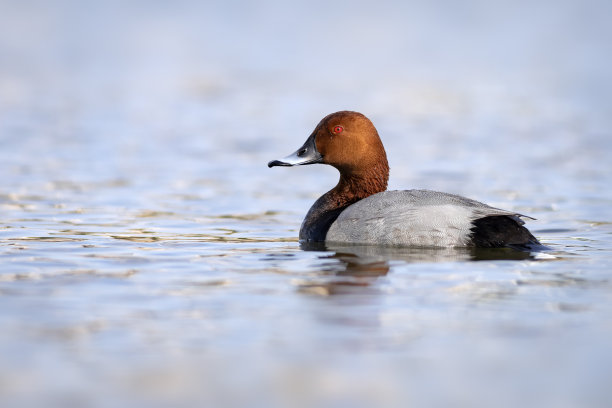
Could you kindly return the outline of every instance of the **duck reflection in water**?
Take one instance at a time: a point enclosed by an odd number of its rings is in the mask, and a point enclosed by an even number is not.
[[[314,294],[329,295],[352,293],[371,286],[379,277],[386,276],[390,270],[390,262],[397,261],[411,263],[423,263],[495,260],[518,260],[535,259],[531,253],[510,248],[477,248],[473,247],[441,248],[389,247],[370,245],[357,245],[319,242],[301,242],[300,246],[302,250],[324,252],[320,259],[328,259],[332,261],[323,268],[324,274],[331,274],[334,278],[319,282],[313,282],[299,286],[301,292]]]

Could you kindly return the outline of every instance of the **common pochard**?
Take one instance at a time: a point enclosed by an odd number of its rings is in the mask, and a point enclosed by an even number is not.
[[[524,226],[520,217],[530,218],[512,211],[503,210],[457,195],[426,190],[386,191],[389,174],[389,168],[385,150],[376,129],[370,120],[361,113],[349,111],[339,111],[323,118],[303,145],[294,153],[280,160],[269,161],[268,166],[290,166],[320,163],[331,165],[340,171],[340,179],[337,185],[318,199],[309,210],[300,228],[299,239],[303,242],[331,242],[401,246],[447,247],[453,246],[500,247],[528,247],[541,244]]]

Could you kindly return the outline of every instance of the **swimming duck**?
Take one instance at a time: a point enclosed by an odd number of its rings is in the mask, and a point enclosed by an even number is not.
[[[335,187],[316,200],[308,212],[300,228],[299,237],[301,242],[331,242],[393,246],[454,247],[474,246],[479,247],[527,247],[541,244],[523,225],[521,218],[531,218],[515,212],[492,207],[480,202],[457,195],[427,190],[386,191],[389,174],[389,167],[384,147],[376,129],[370,120],[361,113],[350,111],[339,111],[323,118],[303,145],[294,153],[280,160],[269,161],[268,167],[305,165],[318,163],[329,164],[340,171],[340,180]]]

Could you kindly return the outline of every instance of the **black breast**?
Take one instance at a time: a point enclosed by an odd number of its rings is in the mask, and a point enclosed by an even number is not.
[[[531,245],[541,245],[537,239],[530,233],[528,229],[521,225],[521,222],[514,217],[508,216],[488,216],[474,221],[470,236],[472,244],[477,247],[527,247]]]
[[[299,233],[299,239],[308,242],[323,242],[332,223],[336,220],[339,215],[347,206],[327,211],[321,210],[312,210],[308,213]]]

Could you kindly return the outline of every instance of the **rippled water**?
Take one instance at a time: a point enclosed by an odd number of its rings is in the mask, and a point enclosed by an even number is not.
[[[345,406],[503,406],[608,407],[612,402],[610,383],[612,360],[612,164],[609,7],[603,2],[560,2],[491,6],[475,1],[456,8],[437,2],[419,7],[386,1],[378,5],[262,2],[223,5],[60,1],[51,7],[43,2],[2,3],[0,36],[0,403],[4,406],[150,407],[155,406]],[[353,246],[301,247],[296,238],[302,218],[314,200],[338,181],[336,171],[322,166],[267,169],[266,161],[286,155],[300,146],[323,115],[341,109],[356,109],[373,118],[389,154],[392,189],[427,188],[457,193],[536,217],[527,226],[551,250],[531,255],[507,250],[401,249]]]

